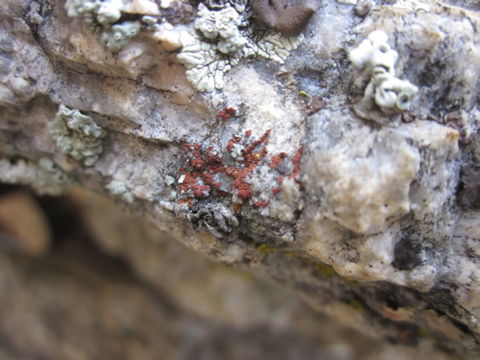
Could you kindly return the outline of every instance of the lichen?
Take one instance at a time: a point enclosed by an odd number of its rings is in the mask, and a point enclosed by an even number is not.
[[[34,24],[39,25],[43,24],[45,20],[44,16],[42,14],[44,9],[42,8],[46,5],[42,5],[36,2],[31,2],[28,10],[28,14],[27,15],[30,22]]]
[[[197,15],[194,24],[195,29],[199,31],[206,39],[218,41],[217,48],[221,53],[226,54],[234,53],[241,49],[245,45],[247,41],[241,34],[238,28],[243,25],[244,20],[231,5],[217,11],[211,11],[204,5],[200,3]]]
[[[129,204],[133,203],[135,199],[134,195],[124,182],[117,180],[112,180],[111,182],[106,185],[106,189],[113,195],[126,202]]]
[[[120,19],[123,6],[123,0],[107,0],[103,1],[95,0],[67,0],[65,4],[65,8],[69,17],[75,17],[80,18],[89,23],[98,23],[106,26],[114,23]]]
[[[395,77],[395,64],[398,58],[398,53],[389,46],[387,34],[379,29],[369,34],[368,38],[361,42],[359,46],[349,52],[349,57],[354,67],[363,71],[370,79],[364,93],[362,100],[354,106],[355,113],[362,118],[375,121],[381,124],[388,124],[395,120],[395,116],[388,116],[399,114],[410,109],[411,103],[413,98],[418,92],[418,88],[409,82]]]
[[[37,161],[11,158],[9,159],[0,159],[0,181],[4,183],[30,186],[36,190],[39,194],[46,195],[60,195],[70,188],[76,185],[72,177],[63,171],[49,158],[42,158]]]
[[[103,149],[101,144],[103,139],[106,135],[106,131],[96,124],[92,117],[83,114],[79,111],[70,109],[64,105],[60,105],[59,109],[54,119],[48,123],[48,128],[50,136],[54,139],[57,146],[62,152],[81,162],[86,166],[92,166],[97,160]]]
[[[239,226],[239,221],[232,210],[219,203],[217,204],[209,204],[201,208],[197,211],[188,214],[187,216],[188,220],[201,227],[202,226],[206,227],[209,232],[214,236],[218,238],[223,238],[226,234],[231,233],[233,229]]]
[[[116,24],[112,26],[109,30],[105,31],[101,34],[101,39],[105,46],[112,51],[118,51],[128,44],[131,39],[139,33],[140,29],[140,23],[137,21],[127,21],[120,24]]]
[[[123,0],[67,0],[65,4],[65,8],[69,17],[80,18],[88,24],[92,25],[92,29],[99,32],[99,37],[105,46],[112,51],[118,51],[126,45],[140,30],[140,21],[126,21],[118,23],[122,16],[122,12],[127,12],[128,8],[124,4]]]
[[[176,58],[187,68],[186,73],[188,81],[199,91],[211,91],[224,88],[224,74],[246,57],[259,56],[282,63],[286,60],[290,51],[296,48],[303,40],[302,36],[286,37],[272,30],[266,31],[257,31],[249,21],[249,12],[245,11],[245,4],[241,2],[233,4],[225,3],[212,10],[203,4],[199,4],[198,11],[194,25],[196,33],[183,32],[180,36],[180,42],[183,48]]]

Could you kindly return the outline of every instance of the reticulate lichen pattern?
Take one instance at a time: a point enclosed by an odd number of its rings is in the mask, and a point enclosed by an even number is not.
[[[176,58],[187,68],[186,74],[189,81],[197,90],[209,92],[224,87],[224,74],[244,58],[255,56],[259,56],[282,63],[286,60],[290,52],[298,47],[303,40],[303,36],[284,36],[272,30],[264,30],[254,29],[254,25],[249,22],[249,13],[246,9],[246,2],[232,4],[225,3],[220,9],[210,9],[203,4],[199,4],[197,16],[194,23],[196,33],[182,32],[180,39],[183,48]]]

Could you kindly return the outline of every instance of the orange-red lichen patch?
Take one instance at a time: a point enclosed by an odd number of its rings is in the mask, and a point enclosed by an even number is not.
[[[257,201],[254,203],[254,207],[259,208],[263,208],[267,206],[271,202],[269,201]]]
[[[292,179],[298,180],[297,178],[299,174],[300,170],[300,165],[303,154],[303,147],[300,145],[295,155],[294,156],[291,161],[293,166],[292,173],[290,176]]]
[[[273,169],[277,168],[277,167],[283,160],[285,158],[289,155],[284,152],[282,152],[277,155],[273,155],[271,158],[271,160],[269,166]]]
[[[228,120],[236,114],[236,109],[233,107],[226,107],[217,113],[215,117],[219,120],[226,121]]]
[[[246,143],[242,151],[243,158],[238,165],[226,167],[223,157],[219,155],[213,144],[209,145],[206,149],[203,149],[201,144],[186,144],[184,148],[187,154],[190,171],[183,169],[179,170],[183,177],[183,181],[179,184],[179,188],[182,194],[192,195],[199,200],[213,194],[220,197],[232,196],[233,194],[222,188],[223,184],[220,174],[231,178],[233,182],[231,189],[242,202],[248,201],[253,195],[250,186],[246,181],[247,178],[267,155],[267,147],[270,130],[267,130],[259,139],[249,142],[248,141],[252,135],[251,130],[247,130],[243,139],[239,136],[233,136],[228,142],[226,147],[227,151],[232,152],[235,144]]]
[[[267,159],[269,138],[272,130],[267,130],[263,135],[255,139],[251,130],[246,130],[243,136],[234,134],[227,142],[226,149],[230,155],[234,150],[238,155],[237,159],[232,157],[227,163],[220,154],[220,150],[216,144],[211,144],[207,146],[200,144],[185,144],[184,148],[187,157],[186,168],[180,169],[181,177],[178,187],[183,198],[178,203],[187,203],[191,208],[197,200],[209,197],[230,198],[236,203],[231,206],[236,211],[240,211],[243,204],[249,203],[256,208],[263,208],[269,205],[270,200],[259,200],[255,198],[248,179],[259,165],[265,160],[266,164],[274,171],[281,172],[283,176],[278,176],[271,191],[273,196],[282,190],[281,185],[286,177],[294,179],[299,184],[298,178],[303,150],[301,146],[291,158],[286,152],[281,152]],[[278,167],[283,161],[287,166],[286,158],[290,158],[291,166],[291,171],[290,175],[283,173]]]

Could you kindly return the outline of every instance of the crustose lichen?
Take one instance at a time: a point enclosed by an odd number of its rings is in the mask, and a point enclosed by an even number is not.
[[[250,13],[247,9],[245,1],[232,2],[231,4],[226,2],[211,9],[200,2],[194,24],[196,33],[182,32],[179,39],[183,49],[176,57],[187,69],[186,74],[189,81],[198,91],[211,91],[224,88],[224,74],[246,57],[259,56],[282,63],[286,60],[290,51],[298,47],[304,36],[284,36],[273,30],[266,31],[252,28],[254,25],[249,22]]]

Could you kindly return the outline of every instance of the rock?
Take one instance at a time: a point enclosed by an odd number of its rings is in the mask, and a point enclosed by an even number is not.
[[[116,199],[118,204],[150,220],[163,237],[170,237],[215,261],[243,269],[291,288],[317,310],[330,314],[343,323],[375,337],[412,345],[417,340],[438,339],[436,345],[462,354],[480,350],[478,291],[478,188],[480,108],[478,104],[480,57],[476,28],[480,25],[480,17],[471,1],[427,2],[401,1],[372,4],[368,12],[333,0],[325,0],[312,17],[305,7],[290,27],[282,9],[276,9],[275,19],[261,28],[244,0],[208,0],[195,5],[182,1],[60,1],[34,2],[23,0],[0,4],[0,142],[2,182],[26,184],[41,192],[58,194],[76,184]],[[106,250],[126,258],[151,283],[159,273],[154,261],[162,255],[118,234],[98,241]],[[61,105],[103,134],[92,138],[88,129],[70,138],[83,156],[59,147],[57,135],[48,130]],[[253,290],[227,276],[218,283],[230,287],[235,301]],[[197,306],[195,313],[214,317],[212,309]],[[182,303],[184,297],[202,298],[185,290],[174,302]],[[229,318],[232,310],[217,304],[222,310],[218,318]],[[107,226],[99,213],[97,227]],[[191,283],[208,281],[193,277]],[[294,4],[280,1],[271,4]]]
[[[286,35],[297,35],[302,32],[315,12],[320,6],[320,0],[303,0],[299,1],[283,0],[265,1],[267,0],[254,0],[252,3],[253,15],[256,20],[263,25],[267,26],[276,30]]]

